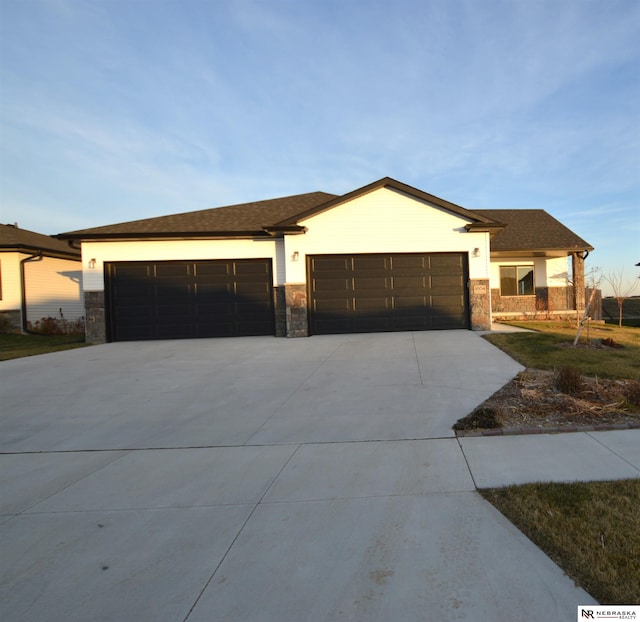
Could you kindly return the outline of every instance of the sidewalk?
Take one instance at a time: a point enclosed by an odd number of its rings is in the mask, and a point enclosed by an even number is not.
[[[540,481],[568,482],[575,481],[602,481],[633,478],[640,478],[640,429],[596,432],[485,437],[462,437],[458,439],[477,488],[498,487]]]

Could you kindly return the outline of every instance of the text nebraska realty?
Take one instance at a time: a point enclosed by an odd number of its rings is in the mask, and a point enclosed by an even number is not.
[[[617,609],[607,610],[600,609],[596,611],[592,609],[581,608],[581,618],[594,620],[605,619],[632,620],[636,620],[636,611],[632,610]]]

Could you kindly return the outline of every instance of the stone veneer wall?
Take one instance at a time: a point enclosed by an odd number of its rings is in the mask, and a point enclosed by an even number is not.
[[[85,339],[87,343],[98,344],[106,342],[105,304],[105,300],[104,291],[86,291],[84,295],[85,297],[85,327],[86,335]]]
[[[575,310],[573,303],[573,287],[536,287],[536,291],[535,295],[529,296],[501,296],[498,288],[491,290],[492,304],[492,310],[494,314],[502,312],[536,314],[543,316],[547,313],[561,311],[571,311]]]
[[[305,284],[285,284],[286,314],[286,337],[307,337],[309,333],[308,328],[307,295],[307,288]]]
[[[527,320],[568,319],[572,320],[581,319],[584,312],[584,303],[580,304],[582,310],[575,309],[575,302],[574,290],[573,286],[553,288],[536,288],[536,296],[522,297],[501,297],[498,289],[492,289],[492,311],[494,320],[506,319],[517,320]],[[597,289],[588,315],[593,320],[602,320],[601,299],[601,291]],[[588,300],[592,290],[586,287],[583,300]]]
[[[13,333],[22,333],[21,311],[17,309],[15,310],[10,310],[0,311],[0,332]]]
[[[575,316],[576,312],[568,307],[572,298],[572,288],[536,288],[536,296],[524,297],[501,297],[498,289],[490,290],[489,281],[484,279],[470,280],[469,300],[472,330],[490,330],[492,317],[499,318],[501,312],[514,319],[514,315],[521,314],[529,319],[556,316],[561,312]],[[307,287],[303,284],[288,284],[274,289],[276,336],[299,337],[308,337]],[[86,291],[85,296],[86,328],[86,343],[106,343],[105,297],[103,291]],[[594,303],[594,308],[590,314],[593,319],[599,319],[597,311],[601,305],[599,297]]]
[[[275,320],[275,337],[285,337],[287,334],[287,319],[285,286],[274,287],[274,298]]]
[[[469,296],[471,323],[471,330],[491,330],[491,291],[488,279],[476,279],[470,281]]]
[[[577,252],[572,254],[572,280],[576,295],[574,297],[572,308],[577,310],[579,316],[583,315],[585,309],[586,301],[584,296],[585,288],[585,284],[584,263],[585,257],[589,253]],[[581,293],[584,295],[577,295]]]

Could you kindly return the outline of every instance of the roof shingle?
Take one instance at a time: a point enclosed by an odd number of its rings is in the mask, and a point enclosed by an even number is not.
[[[492,236],[491,251],[556,250],[573,251],[594,249],[590,245],[546,212],[539,209],[495,209],[469,210],[443,200],[389,178],[384,178],[369,185],[342,196],[321,192],[315,192],[279,198],[132,221],[60,234],[61,239],[145,239],[175,237],[211,237],[224,236],[267,235],[267,230],[276,230],[280,227],[297,225],[298,221],[379,187],[388,186],[477,221],[472,224],[480,226],[504,225],[504,229]]]
[[[322,192],[314,192],[305,194],[228,206],[134,221],[63,233],[60,237],[70,238],[113,237],[120,235],[131,237],[137,235],[145,237],[156,235],[164,236],[186,234],[213,235],[254,232],[261,233],[264,227],[268,227],[335,198],[335,195]]]
[[[69,246],[67,242],[49,236],[24,229],[19,228],[14,225],[0,224],[0,250],[9,251],[19,250],[17,251],[36,252],[41,251],[46,255],[64,256],[70,258],[80,258],[80,251]]]
[[[553,250],[574,251],[594,250],[592,246],[545,211],[540,209],[481,209],[473,211],[504,224],[505,228],[494,236],[491,240],[491,251]]]

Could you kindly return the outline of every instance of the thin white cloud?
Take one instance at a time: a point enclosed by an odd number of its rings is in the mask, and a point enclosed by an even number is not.
[[[153,12],[143,3],[33,2],[14,4],[0,33],[3,54],[2,159],[2,204],[37,212],[39,204],[77,219],[68,229],[314,190],[343,193],[387,174],[468,207],[543,207],[575,225],[584,238],[601,247],[597,238],[615,238],[603,223],[591,225],[602,205],[609,205],[609,220],[638,204],[639,111],[630,102],[637,98],[640,4],[630,0],[533,2],[459,0],[430,2],[326,1],[316,3],[244,1],[154,3]]]

